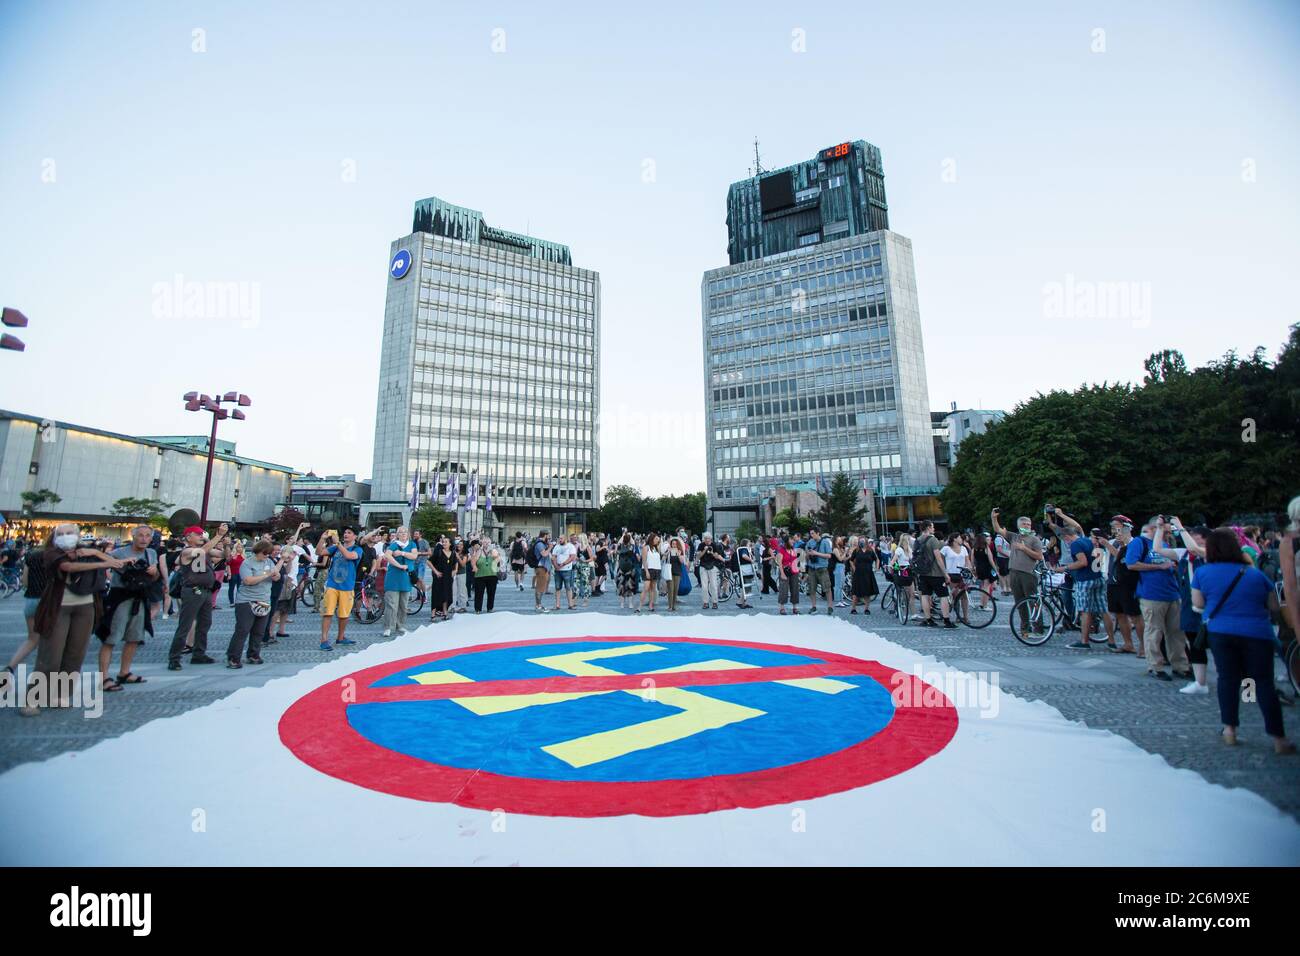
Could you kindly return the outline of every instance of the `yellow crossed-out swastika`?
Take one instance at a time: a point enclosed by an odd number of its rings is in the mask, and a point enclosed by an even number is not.
[[[604,731],[544,746],[540,749],[577,769],[764,715],[764,711],[720,700],[680,688],[659,688],[644,699],[675,708],[680,712],[608,731]],[[625,674],[590,662],[665,650],[659,645],[641,644],[617,648],[586,651],[528,659],[532,663],[572,676],[621,676]],[[530,694],[453,698],[455,703],[476,714],[484,716],[604,694],[621,693],[644,696],[641,690],[629,690]],[[647,671],[646,675],[692,671],[741,669],[759,666],[722,659],[718,659]],[[857,685],[828,678],[805,678],[776,682],[821,693],[838,694]],[[449,669],[413,675],[412,680],[422,684],[466,683],[472,680]]]

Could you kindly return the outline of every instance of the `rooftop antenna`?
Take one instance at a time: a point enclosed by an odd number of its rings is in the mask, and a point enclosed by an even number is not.
[[[754,142],[755,157],[754,176],[761,176],[763,172],[760,159],[759,148],[759,141],[756,136]]]

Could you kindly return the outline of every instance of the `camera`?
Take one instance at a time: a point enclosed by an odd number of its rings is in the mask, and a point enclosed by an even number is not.
[[[1052,504],[1047,504],[1044,509],[1045,514],[1049,515],[1053,515],[1056,513],[1056,509]]]

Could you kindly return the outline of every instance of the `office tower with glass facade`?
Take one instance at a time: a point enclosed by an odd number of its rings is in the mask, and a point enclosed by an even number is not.
[[[373,465],[373,500],[400,504],[409,499],[417,470],[422,501],[444,497],[449,473],[457,487],[462,531],[484,526],[499,535],[580,526],[584,514],[599,504],[599,464],[595,433],[599,406],[600,275],[572,265],[569,247],[489,226],[480,212],[432,198],[417,202],[412,233],[391,243]],[[464,514],[471,475],[478,473],[478,512]],[[490,483],[494,512],[484,511]]]
[[[925,366],[910,239],[889,231],[879,150],[859,140],[824,149],[812,160],[733,184],[728,192],[729,266],[705,272],[701,287],[707,418],[708,500],[715,530],[730,531],[747,518],[756,520],[762,503],[775,486],[829,480],[840,470],[875,490],[934,485],[935,470]]]

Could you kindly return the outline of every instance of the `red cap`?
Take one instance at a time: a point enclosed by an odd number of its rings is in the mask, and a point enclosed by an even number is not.
[[[202,535],[206,533],[203,528],[199,526],[192,526],[184,530],[184,535],[197,534]]]
[[[1126,516],[1120,514],[1112,517],[1110,522],[1116,522],[1132,526],[1134,521]]]

